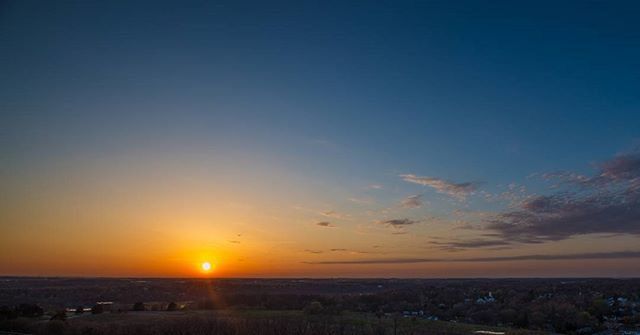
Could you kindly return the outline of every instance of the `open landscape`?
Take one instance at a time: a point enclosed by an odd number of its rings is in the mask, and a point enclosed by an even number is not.
[[[475,279],[424,280],[420,279],[151,279],[12,278],[6,277],[0,282],[1,330],[9,332],[75,334],[472,334],[525,334],[548,333],[583,334],[640,333],[640,279]]]
[[[0,0],[0,335],[640,335],[640,1],[609,0]]]

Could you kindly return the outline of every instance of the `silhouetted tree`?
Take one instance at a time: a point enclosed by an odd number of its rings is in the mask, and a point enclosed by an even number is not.
[[[136,302],[133,306],[133,311],[143,311],[145,310],[145,306],[143,302]]]
[[[19,316],[16,310],[11,308],[7,306],[0,306],[0,321],[2,320],[6,320],[15,319]]]
[[[170,302],[167,307],[167,311],[176,311],[177,309],[177,304],[174,302]]]
[[[597,318],[598,320],[602,321],[604,317],[608,315],[612,312],[610,307],[604,299],[595,299],[592,303],[589,309],[590,314]]]
[[[512,325],[516,323],[518,319],[518,315],[517,311],[511,308],[507,308],[500,311],[500,318],[501,322],[505,324]]]
[[[44,310],[40,307],[38,305],[32,304],[20,304],[17,308],[16,310],[19,316],[28,317],[38,317],[43,315],[44,314]]]

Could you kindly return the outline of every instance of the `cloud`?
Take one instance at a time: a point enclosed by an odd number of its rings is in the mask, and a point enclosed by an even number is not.
[[[493,230],[502,235],[503,239],[526,243],[531,243],[566,239],[576,235],[604,233],[615,233],[640,234],[640,197],[635,198],[622,197],[618,194],[609,194],[607,195],[593,195],[583,198],[575,198],[571,195],[561,196],[539,196],[523,204],[520,210],[508,212],[500,214],[488,224],[485,228]]]
[[[412,225],[419,222],[419,221],[412,220],[410,219],[405,218],[401,219],[394,219],[379,221],[376,223],[396,228],[401,228],[405,226]]]
[[[420,208],[423,204],[422,198],[423,194],[418,194],[420,195],[415,195],[407,197],[401,201],[400,207],[410,209],[415,208]]]
[[[619,155],[610,160],[605,162],[600,165],[600,176],[604,178],[608,178],[612,180],[632,180],[640,177],[640,152],[636,153]]]
[[[528,196],[527,188],[523,185],[520,185],[515,183],[511,183],[505,186],[498,186],[503,189],[501,192],[493,193],[482,190],[478,192],[486,201],[491,202],[506,202],[511,206],[515,206]]]
[[[625,234],[640,235],[640,154],[628,154],[619,156],[599,164],[599,169],[593,177],[589,177],[570,173],[546,175],[550,178],[558,178],[576,187],[563,190],[550,195],[542,195],[532,196],[522,202],[516,209],[501,213],[486,221],[484,228],[495,231],[503,240],[524,243],[540,243],[567,239],[577,235],[594,234]]]
[[[328,249],[329,252],[340,253],[361,254],[368,254],[371,252],[363,251],[352,250],[345,248],[331,248],[333,249]],[[326,252],[322,250],[318,250],[306,249],[305,252],[315,254],[321,254]]]
[[[379,184],[371,184],[367,186],[367,189],[371,189],[378,190],[383,189],[383,186]]]
[[[327,210],[329,211],[324,211],[320,212],[320,215],[324,215],[322,216],[338,219],[346,219],[350,216],[349,215],[340,213],[332,210]]]
[[[315,254],[320,254],[324,252],[321,250],[315,250],[309,249],[305,249],[304,252]]]
[[[435,241],[429,243],[437,246],[441,249],[451,251],[456,251],[465,249],[488,248],[503,248],[508,247],[512,244],[508,241],[500,240],[474,239],[470,240],[466,240],[445,242]]]
[[[230,240],[227,242],[235,244],[239,244],[242,242],[238,240]]]
[[[464,200],[469,195],[476,191],[478,187],[476,183],[469,182],[457,183],[450,182],[439,178],[418,176],[411,174],[402,174],[400,176],[404,181],[421,185],[430,187],[434,189],[439,193],[446,194],[460,200]]]
[[[319,222],[315,224],[318,226],[324,227],[328,227],[330,228],[335,227],[332,223],[324,221],[323,222]]]
[[[307,264],[322,265],[338,265],[342,264],[346,265],[369,264],[403,264],[422,263],[461,262],[494,262],[517,261],[543,261],[566,260],[608,259],[623,259],[640,258],[640,251],[622,251],[618,252],[581,253],[577,254],[557,254],[539,255],[535,254],[531,255],[508,256],[486,257],[464,258],[459,259],[439,258],[401,258],[379,259],[351,260],[315,261],[302,262]]]
[[[640,180],[640,152],[631,153],[618,155],[611,159],[597,164],[598,170],[596,175],[591,177],[584,175],[568,171],[562,171],[542,174],[542,178],[546,180],[558,180],[564,184],[575,185],[586,187],[608,187],[614,184],[627,183],[625,182],[638,183]]]
[[[557,180],[562,183],[554,185],[554,189],[563,185],[561,184],[576,185],[588,185],[593,179],[589,177],[581,174],[565,171],[556,171],[558,172],[553,172],[541,174],[542,179],[546,181],[550,181]]]
[[[358,254],[370,254],[373,252],[364,251],[354,250],[343,248],[332,248],[334,249],[329,249],[330,252],[347,253],[355,255]]]

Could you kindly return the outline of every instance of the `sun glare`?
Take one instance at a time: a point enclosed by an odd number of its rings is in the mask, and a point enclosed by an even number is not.
[[[210,272],[212,270],[212,266],[210,262],[203,262],[201,265],[201,269],[205,272]]]

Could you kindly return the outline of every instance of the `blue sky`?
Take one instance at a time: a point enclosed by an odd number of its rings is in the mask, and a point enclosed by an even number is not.
[[[262,195],[275,186],[281,209],[289,191],[298,201],[290,201],[292,206],[357,211],[347,198],[376,200],[371,210],[386,208],[408,196],[423,194],[422,212],[403,215],[415,218],[435,215],[451,220],[453,210],[507,212],[508,203],[483,201],[481,191],[497,195],[513,184],[526,186],[525,198],[555,193],[547,183],[530,175],[565,170],[596,177],[599,165],[623,154],[633,163],[640,139],[640,42],[639,5],[633,2],[512,2],[441,1],[318,2],[180,2],[8,1],[0,4],[0,177],[12,192],[5,203],[13,202],[30,181],[60,178],[56,171],[71,170],[90,179],[101,179],[102,169],[151,159],[151,167],[176,165],[175,172],[185,176],[205,170],[239,187],[257,187]],[[430,187],[402,181],[402,174],[431,177],[453,183],[474,183],[474,195],[461,203]],[[373,184],[383,186],[384,193],[370,190]],[[64,196],[63,186],[51,192]],[[114,183],[126,181],[120,174]]]

